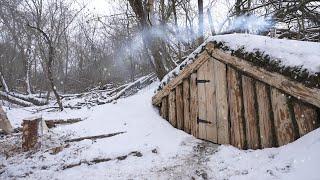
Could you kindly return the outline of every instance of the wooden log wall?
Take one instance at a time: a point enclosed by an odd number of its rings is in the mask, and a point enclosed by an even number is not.
[[[210,58],[174,87],[168,95],[163,97],[160,104],[160,113],[163,118],[168,120],[173,126],[186,132],[198,138],[203,139],[220,144],[230,144],[241,149],[255,149],[275,147],[287,144],[315,129],[320,126],[320,109],[314,105],[303,101],[290,95],[275,87],[252,76],[243,70],[212,58]]]

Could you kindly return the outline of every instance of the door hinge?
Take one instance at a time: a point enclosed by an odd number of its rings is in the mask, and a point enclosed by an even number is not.
[[[197,121],[198,125],[200,123],[211,124],[211,122],[209,121],[198,118]]]
[[[196,83],[198,84],[199,83],[207,83],[211,81],[209,80],[196,79]]]

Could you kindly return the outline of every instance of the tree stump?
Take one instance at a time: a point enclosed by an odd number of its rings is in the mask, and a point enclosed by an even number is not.
[[[23,128],[22,145],[23,152],[24,151],[28,151],[35,148],[38,142],[38,134],[40,127],[40,123],[42,120],[42,118],[37,117],[35,118],[24,119],[22,124]]]
[[[5,112],[2,107],[1,105],[0,108],[0,129],[1,129],[7,134],[9,134],[13,132],[13,128],[9,121]]]

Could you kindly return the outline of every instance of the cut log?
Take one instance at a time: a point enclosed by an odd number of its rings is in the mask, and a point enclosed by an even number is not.
[[[231,131],[230,133],[231,137],[231,144],[234,146],[242,149],[245,148],[245,136],[244,125],[243,123],[244,121],[242,113],[243,109],[242,99],[241,82],[241,77],[234,68],[228,67],[227,73],[228,85],[229,101],[231,128],[230,127]]]
[[[1,129],[7,134],[9,134],[13,132],[14,130],[6,114],[1,105],[0,106],[0,129]]]
[[[258,119],[256,112],[255,101],[254,86],[253,79],[243,75],[242,78],[243,99],[244,103],[244,113],[246,128],[247,148],[252,149],[259,149]]]
[[[177,128],[183,130],[184,126],[184,114],[183,114],[184,112],[183,107],[184,109],[183,105],[182,84],[181,84],[176,87],[176,108],[177,112],[176,110],[177,116]]]
[[[190,111],[190,79],[184,79],[183,84],[183,98],[184,114],[184,131],[190,134],[191,132]]]
[[[294,141],[294,131],[293,126],[292,119],[287,102],[287,98],[285,94],[281,93],[278,89],[274,88],[271,88],[271,98],[272,106],[274,117],[274,122],[277,140],[279,146],[281,146],[289,143]]]
[[[261,82],[256,82],[256,89],[257,99],[258,109],[260,133],[261,144],[261,148],[266,148],[273,147],[272,123],[273,121],[271,118],[270,112],[272,111],[271,107],[269,94],[267,88],[270,87]]]
[[[214,72],[216,87],[216,100],[219,104],[217,107],[217,117],[218,137],[218,143],[221,144],[230,144],[229,131],[230,130],[229,126],[228,113],[227,86],[226,71],[226,65],[216,60],[214,62]]]
[[[177,127],[176,112],[176,104],[175,91],[171,91],[169,95],[169,120],[170,124],[174,127]]]
[[[22,141],[22,148],[24,151],[28,151],[34,149],[36,146],[38,142],[38,138],[39,124],[42,120],[43,119],[36,117],[38,118],[34,118],[24,119],[22,124],[23,128]]]
[[[190,119],[191,129],[191,133],[194,137],[198,137],[198,126],[197,122],[198,114],[198,104],[197,85],[196,81],[197,79],[197,75],[196,73],[192,73],[190,79]]]
[[[308,133],[317,128],[317,124],[316,123],[318,116],[315,108],[311,106],[308,106],[304,104],[296,102],[294,102],[294,112],[296,121],[298,126],[299,132],[300,137]]]

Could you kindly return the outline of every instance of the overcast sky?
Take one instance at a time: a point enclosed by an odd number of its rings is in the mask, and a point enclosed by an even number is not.
[[[108,15],[115,14],[118,5],[118,1],[114,0],[81,0],[83,1],[83,3],[87,4],[87,8],[91,11],[99,15]],[[214,24],[217,30],[218,29],[219,29],[221,23],[223,23],[226,18],[227,13],[229,8],[227,7],[235,0],[216,0],[211,9],[211,11],[213,18]],[[207,16],[206,14],[209,1],[210,0],[204,0],[204,4],[205,8],[204,10],[205,14],[205,22],[207,25]],[[194,6],[197,7],[197,2],[198,1],[194,0],[191,2],[194,2]]]

